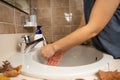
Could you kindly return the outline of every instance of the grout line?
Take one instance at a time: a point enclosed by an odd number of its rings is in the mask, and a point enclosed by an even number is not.
[[[52,4],[52,0],[50,0],[50,4],[51,12],[51,28],[52,34],[51,32],[52,36],[51,34],[52,39],[52,43],[54,38],[52,37],[54,37],[53,34],[53,23],[52,25],[53,21],[53,19],[52,12],[53,14]]]
[[[14,23],[4,22],[0,22],[0,23],[5,24],[14,25]]]
[[[15,33],[17,33],[17,23],[16,20],[17,22],[16,17],[16,10],[14,8],[14,19],[15,29]]]
[[[70,28],[70,34],[72,31],[72,25],[71,24],[73,20],[72,19],[69,24]],[[69,1],[69,14],[71,12],[70,9],[70,0]],[[73,17],[71,18],[73,19]]]

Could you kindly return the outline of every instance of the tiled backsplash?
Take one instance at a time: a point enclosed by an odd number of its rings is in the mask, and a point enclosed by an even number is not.
[[[0,34],[10,34],[25,33],[32,33],[34,31],[33,28],[27,28],[27,29],[23,27],[23,22],[26,21],[24,20],[28,18],[28,15],[24,13],[19,11],[20,10],[17,10],[14,8],[10,6],[5,4],[6,3],[2,3],[0,0]]]
[[[42,30],[48,41],[49,42],[53,42],[67,35],[72,32],[77,28],[79,27],[81,17],[81,13],[83,8],[82,0],[37,0],[38,10],[37,16],[38,20],[37,20],[39,25],[42,25]],[[67,19],[66,21],[64,13],[72,13],[72,20],[71,22],[67,22]]]
[[[44,34],[47,40],[48,43],[53,42],[67,35],[72,32],[77,28],[79,27],[81,17],[82,7],[83,7],[82,0],[31,0],[33,1],[32,4],[33,7],[36,6],[38,7],[37,15],[37,19],[38,25],[41,25],[42,27],[43,34]],[[0,15],[0,34],[9,34],[26,33],[33,33],[34,31],[34,29],[32,28],[23,28],[22,24],[28,16],[28,15],[15,9],[15,8],[8,6],[5,4],[1,2],[0,3],[0,10],[1,8]],[[65,18],[64,12],[65,13],[72,13],[72,21],[68,22]]]

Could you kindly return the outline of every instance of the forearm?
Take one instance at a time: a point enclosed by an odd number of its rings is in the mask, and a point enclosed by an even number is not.
[[[55,49],[60,50],[66,51],[67,50],[73,46],[81,43],[95,36],[104,29],[105,26],[109,21],[113,15],[118,6],[120,2],[119,0],[113,1],[115,0],[96,0],[95,4],[91,12],[90,18],[88,24],[85,26],[78,29],[69,35],[57,41],[52,44]]]
[[[79,32],[82,32],[82,30],[81,29],[82,29],[81,27],[82,27],[86,25],[86,23],[85,23],[85,16],[84,16],[84,11],[82,11],[82,16],[80,21],[80,26],[78,27],[79,29],[77,31],[74,31],[73,33],[70,34],[71,34],[63,38],[63,39],[60,40],[55,42],[55,43],[52,44],[56,47],[59,47],[59,50],[61,48],[64,49],[65,52],[68,49],[77,44],[79,44],[85,41],[85,40],[82,41],[83,38],[82,39],[79,39],[80,38],[80,35],[76,35],[76,34],[80,34]],[[59,45],[59,46],[56,46]],[[81,28],[81,29],[80,28]],[[84,29],[84,28],[83,28]],[[80,30],[80,31],[79,31]],[[82,34],[82,33],[81,34]]]
[[[52,45],[58,50],[66,51],[72,47],[78,44],[80,44],[85,41],[97,35],[95,34],[97,33],[93,33],[95,32],[91,29],[89,29],[89,26],[91,25],[87,25],[85,26],[80,28],[73,32],[69,35],[53,43]]]

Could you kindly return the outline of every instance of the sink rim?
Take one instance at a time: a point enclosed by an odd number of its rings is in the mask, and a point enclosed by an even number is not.
[[[28,54],[22,54],[18,53],[15,55],[11,57],[12,58],[8,60],[14,65],[12,66],[18,66],[16,65],[22,64],[23,68],[22,69],[22,74],[34,77],[41,78],[56,79],[70,78],[83,76],[87,75],[91,75],[92,73],[92,75],[99,70],[102,69],[106,68],[106,67],[111,60],[113,60],[113,57],[107,54],[103,53],[103,58],[100,60],[94,63],[88,64],[89,65],[77,66],[67,67],[55,66],[51,66],[42,64],[37,62],[33,60],[32,55],[36,53],[37,50],[34,50]],[[17,60],[18,59],[20,60]]]
[[[87,61],[87,63],[82,63],[82,64],[81,63],[80,64],[64,65],[65,63],[62,61],[61,62],[63,62],[64,64],[60,65],[57,66],[57,67],[75,67],[75,66],[82,66],[83,65],[84,66],[84,65],[88,65],[93,63],[95,63],[103,58],[103,53],[101,51],[98,51],[98,50],[92,47],[86,47],[86,46],[75,46],[75,47],[73,47],[74,48],[66,52],[65,55],[63,56],[63,60],[64,60],[64,57],[67,58],[66,56],[70,56],[71,58],[76,59],[73,56],[76,52],[77,56],[81,56],[81,55],[79,55],[79,53],[81,54],[81,50],[83,54],[82,48],[84,50],[85,48],[89,48],[87,52],[86,51],[84,52],[85,53],[85,55],[82,54],[83,57],[85,57],[86,56],[87,59],[91,61]],[[41,57],[42,58],[40,62],[40,59],[38,57],[39,56],[39,53],[40,51],[38,51],[38,53],[35,56],[34,54],[32,56],[34,61],[35,60],[36,62],[41,63],[41,64],[46,65],[46,64],[43,63],[46,63],[43,58]],[[92,51],[89,53],[89,55],[92,55],[93,57],[92,57],[93,59],[91,59],[91,57],[88,57],[88,55],[86,55],[86,53],[88,54],[89,51]],[[85,60],[86,61],[86,59],[84,59],[85,58],[79,57],[79,60]],[[76,50],[77,49],[77,51],[74,52],[74,54],[73,54],[73,50]],[[78,50],[78,48],[81,48]],[[96,58],[98,59],[96,60]],[[78,57],[77,57],[78,60]],[[98,53],[96,54],[96,53]],[[94,55],[96,55],[94,56]],[[66,55],[67,54],[67,55]],[[37,59],[36,58],[37,58]],[[89,59],[90,58],[90,59]],[[38,59],[39,59],[39,60]],[[61,63],[60,64],[61,64]]]

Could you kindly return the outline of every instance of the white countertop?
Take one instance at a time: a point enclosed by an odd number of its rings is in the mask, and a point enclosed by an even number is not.
[[[120,62],[120,59],[116,59],[118,60],[115,60],[110,63],[109,64],[109,70],[111,71],[115,71],[116,70],[120,71],[120,64],[119,66]],[[39,79],[27,76],[23,75],[19,74],[21,75],[16,76],[18,77],[9,78],[12,80],[46,80],[44,79]],[[92,79],[87,79],[90,80]]]
[[[3,63],[1,62],[8,59],[8,58],[16,53],[17,53],[17,49],[16,48],[18,43],[22,41],[21,40],[20,38],[22,37],[20,36],[24,34],[12,34],[8,35],[6,34],[4,35],[0,35],[0,41],[1,39],[0,44],[1,44],[0,49],[0,65]],[[117,70],[120,71],[120,59],[115,59],[117,60],[114,60],[110,63],[108,65],[108,69],[107,70],[113,71]],[[41,79],[33,78],[28,76],[22,75],[21,74],[16,77],[10,78],[12,80],[44,80],[46,79]],[[89,78],[87,79],[85,80],[92,80]],[[7,45],[6,43],[7,41]]]
[[[9,78],[12,80],[42,80],[44,79],[39,79],[30,77],[23,75],[19,74],[21,75],[16,76],[18,77]]]

